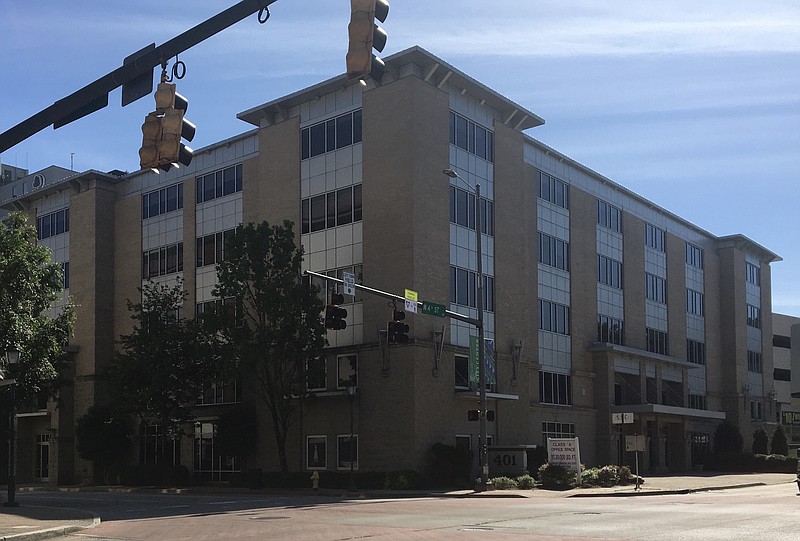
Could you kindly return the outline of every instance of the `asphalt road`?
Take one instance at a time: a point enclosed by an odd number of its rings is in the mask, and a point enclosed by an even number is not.
[[[66,540],[222,540],[340,540],[369,539],[375,541],[399,539],[426,540],[535,540],[596,540],[779,541],[800,539],[800,497],[793,483],[678,495],[565,498],[541,496],[518,498],[471,497],[465,498],[349,499],[304,496],[190,495],[38,492],[24,495],[28,504],[87,509],[97,513],[103,520],[101,526],[59,539]]]

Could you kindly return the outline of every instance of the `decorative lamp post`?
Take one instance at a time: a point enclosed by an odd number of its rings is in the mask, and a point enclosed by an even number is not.
[[[453,169],[444,169],[442,173],[451,178],[460,179],[469,189],[475,193],[475,216],[477,260],[477,320],[476,325],[478,333],[478,372],[479,398],[478,402],[480,441],[479,457],[481,468],[481,481],[476,490],[481,491],[487,490],[492,488],[489,476],[486,406],[486,370],[484,357],[485,353],[483,292],[484,278],[482,267],[482,240],[480,204],[480,184],[476,182],[474,188]]]
[[[18,507],[19,505],[15,498],[16,492],[16,478],[17,462],[16,458],[17,444],[16,392],[16,380],[10,379],[11,397],[11,407],[9,415],[9,437],[8,470],[7,501],[2,504],[6,507]],[[16,347],[12,345],[5,353],[8,370],[9,375],[16,377],[20,354]]]
[[[350,413],[350,428],[349,451],[350,470],[348,484],[348,491],[356,491],[356,486],[354,476],[354,398],[358,387],[351,382],[346,388],[349,403]]]

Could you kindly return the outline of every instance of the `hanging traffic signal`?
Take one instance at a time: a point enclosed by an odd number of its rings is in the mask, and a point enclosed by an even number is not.
[[[402,344],[407,344],[409,341],[408,331],[410,330],[408,325],[402,322],[405,318],[405,312],[394,309],[393,312],[393,321],[388,322],[387,329],[388,339],[389,343]]]
[[[331,293],[331,304],[326,306],[325,317],[325,328],[332,330],[342,330],[346,328],[346,321],[344,320],[347,316],[347,310],[337,305],[344,303],[344,295],[337,293]]]
[[[468,410],[468,421],[479,421],[480,417],[480,411],[478,410]]]
[[[348,52],[346,57],[347,73],[349,79],[361,79],[369,75],[375,82],[380,82],[385,69],[383,61],[372,53],[373,48],[379,52],[383,51],[387,40],[387,33],[375,23],[375,18],[383,24],[388,16],[389,6],[387,0],[351,0],[351,17],[348,29],[349,39]]]
[[[148,114],[142,127],[143,141],[140,151],[140,166],[144,169],[161,169],[166,171],[180,163],[187,167],[191,162],[193,157],[192,149],[182,143],[181,138],[191,141],[194,137],[197,128],[185,118],[185,113],[188,107],[188,100],[176,92],[176,84],[161,82],[155,93],[156,111]]]

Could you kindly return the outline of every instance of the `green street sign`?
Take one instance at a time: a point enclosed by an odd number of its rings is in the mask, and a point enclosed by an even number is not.
[[[443,305],[426,301],[422,301],[422,314],[432,315],[439,317],[446,317],[446,307]]]

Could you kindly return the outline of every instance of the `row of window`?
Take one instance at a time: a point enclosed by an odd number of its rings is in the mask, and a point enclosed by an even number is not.
[[[349,354],[351,355],[338,355],[336,358],[336,389],[344,389],[349,386],[358,386],[358,359],[357,355]],[[307,390],[312,391],[324,391],[328,389],[327,370],[327,359],[323,356],[311,360],[307,363],[306,376],[306,382]]]
[[[351,187],[346,187],[301,200],[301,229],[304,234],[362,221],[362,185],[358,184]]]
[[[763,373],[763,366],[761,353],[749,350],[748,350],[747,354],[748,372],[759,373],[759,374]]]
[[[688,288],[686,289],[687,299],[687,311],[688,313],[700,316],[704,316],[704,294]]]
[[[540,172],[538,190],[538,197],[564,209],[569,210],[569,185],[562,181],[545,173]]]
[[[52,213],[46,214],[37,218],[37,239],[42,240],[62,233],[69,232],[69,207]]]
[[[687,338],[687,350],[686,354],[688,362],[695,364],[702,365],[706,365],[706,352],[705,343]]]
[[[241,192],[243,188],[243,168],[242,164],[238,164],[220,170],[196,177],[196,203],[201,203],[213,200],[231,194]]]
[[[605,285],[622,290],[622,264],[621,262],[605,256],[598,254],[598,282]]]
[[[223,261],[225,256],[225,245],[236,232],[237,228],[233,228],[220,232],[218,232],[196,238],[196,266],[197,268],[218,263]]]
[[[760,268],[756,265],[746,261],[746,280],[747,282],[755,285],[760,286]]]
[[[541,232],[538,232],[538,262],[553,267],[569,272],[570,267],[569,262],[569,243],[565,241]]]
[[[645,294],[647,299],[664,304],[666,303],[666,279],[650,273],[645,273]]]
[[[559,334],[570,335],[570,307],[565,305],[541,299],[538,300],[539,318],[539,329]]]
[[[183,242],[177,243],[142,252],[142,279],[148,279],[173,273],[183,271]]]
[[[449,137],[450,143],[479,157],[489,162],[493,162],[494,143],[493,133],[484,127],[456,113],[451,111],[449,118],[450,118]]]
[[[649,223],[645,223],[645,245],[658,251],[665,252],[665,231]]]
[[[450,266],[450,302],[464,306],[477,307],[477,283],[478,277],[477,273],[460,267]],[[483,295],[483,306],[485,310],[494,312],[494,278],[484,274]]]
[[[604,227],[616,232],[621,232],[621,220],[622,212],[619,208],[601,200],[597,200],[597,224],[602,227]]]
[[[179,183],[146,193],[142,195],[142,220],[184,208],[183,195],[183,184]]]
[[[646,328],[646,350],[657,354],[668,355],[668,337],[667,332],[650,328]]]
[[[576,437],[575,427],[575,423],[549,422],[542,422],[542,429],[543,445],[546,446],[548,438],[572,438]]]
[[[301,129],[300,135],[301,141],[301,159],[305,160],[334,150],[341,149],[362,141],[362,110],[360,109],[336,117]]]
[[[476,226],[475,213],[475,195],[457,187],[451,185],[450,190],[450,222],[470,229],[475,230]],[[482,198],[479,205],[480,210],[481,228],[483,234],[493,236],[494,210],[492,201]]]
[[[747,309],[746,323],[748,326],[760,329],[761,327],[761,323],[760,308],[752,305],[748,304]]]
[[[615,344],[620,345],[624,345],[623,320],[600,314],[598,316],[598,342]]]
[[[570,375],[566,374],[539,371],[539,402],[545,404],[572,405],[571,392],[571,379]]]
[[[337,444],[336,467],[340,470],[358,470],[358,434],[341,434],[336,436]],[[328,468],[327,461],[327,436],[323,435],[310,435],[306,437],[306,469],[311,470],[325,470]]]
[[[690,393],[688,396],[688,407],[692,409],[707,410],[707,400],[706,396],[702,395],[694,394]]]
[[[686,264],[703,270],[703,254],[702,249],[692,244],[687,242],[686,245]]]

